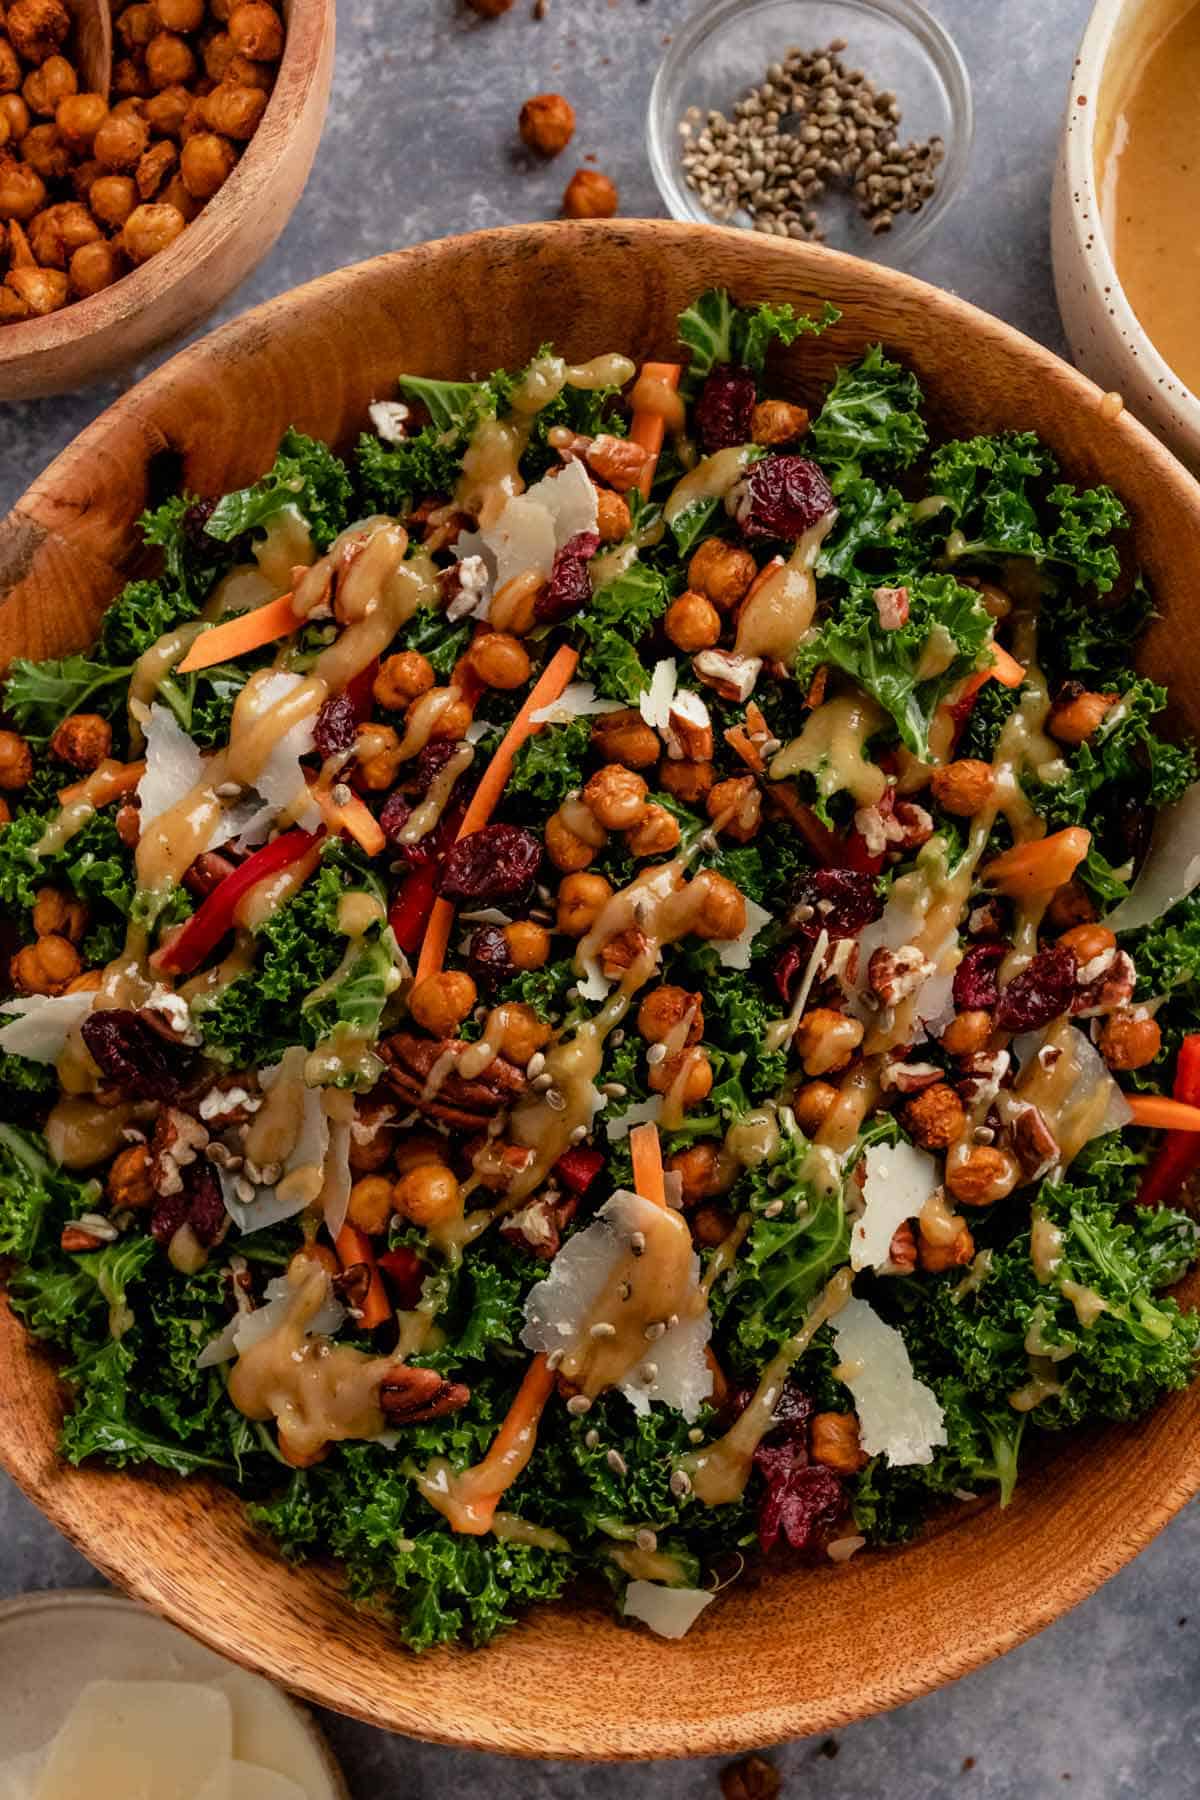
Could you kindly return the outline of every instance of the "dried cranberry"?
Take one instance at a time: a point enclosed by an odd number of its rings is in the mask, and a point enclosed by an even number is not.
[[[805,967],[811,953],[809,946],[793,943],[785,948],[776,963],[773,972],[773,980],[784,1006],[790,1006],[794,995],[795,985]]]
[[[792,1549],[803,1550],[812,1546],[822,1528],[832,1525],[842,1512],[844,1502],[841,1482],[826,1466],[796,1461],[787,1468],[778,1467],[769,1474],[764,1471],[766,1492],[759,1508],[758,1533],[760,1546],[764,1554],[772,1551],[782,1531]]]
[[[1039,1029],[1069,1010],[1075,993],[1077,962],[1074,952],[1067,946],[1055,944],[1040,951],[1029,965],[1001,991],[996,1020],[1001,1029],[1012,1032]]]
[[[194,1058],[185,1048],[168,1042],[133,1009],[109,1009],[93,1012],[83,1021],[82,1034],[85,1044],[106,1082],[119,1086],[125,1098],[170,1101],[177,1099],[190,1073]]]
[[[414,809],[410,800],[397,791],[392,793],[385,802],[378,816],[378,822],[389,843],[407,853],[413,846],[403,844],[400,835],[410,818]]]
[[[953,982],[953,1000],[956,1008],[963,1011],[990,1010],[996,1006],[999,995],[997,976],[1000,965],[1009,953],[1011,946],[1005,942],[985,942],[972,945],[964,954],[955,972]]]
[[[350,750],[357,740],[358,726],[354,705],[350,697],[343,693],[327,699],[318,710],[314,728],[314,747],[321,758],[325,759]]]
[[[541,622],[556,622],[577,612],[591,601],[591,582],[586,563],[599,547],[599,535],[593,532],[577,533],[556,553],[550,578],[538,595],[535,605],[535,619]]]
[[[209,1163],[198,1161],[186,1169],[184,1176],[185,1192],[188,1206],[187,1221],[199,1242],[206,1247],[213,1245],[223,1235],[228,1219],[217,1174]]]
[[[846,868],[827,868],[807,871],[798,879],[793,898],[793,910],[788,922],[804,941],[813,944],[824,929],[833,940],[856,936],[882,914],[883,904],[874,873]]]
[[[1154,818],[1153,809],[1134,799],[1127,798],[1122,803],[1118,813],[1117,824],[1126,859],[1132,859],[1139,868],[1148,850]]]
[[[467,951],[467,964],[470,973],[481,987],[490,987],[510,977],[515,971],[509,946],[501,929],[494,925],[483,925],[472,934]]]
[[[755,379],[746,368],[724,363],[714,368],[706,379],[694,409],[694,422],[701,447],[706,454],[750,442],[756,393]]]
[[[820,469],[809,459],[796,455],[768,455],[751,465],[743,485],[743,496],[738,505],[737,517],[745,535],[751,538],[796,539],[828,513],[834,505],[831,489]]]
[[[794,1381],[786,1381],[772,1415],[772,1427],[768,1440],[775,1443],[784,1431],[794,1434],[807,1425],[815,1409],[812,1397]]]
[[[214,552],[214,540],[207,535],[206,528],[217,506],[215,498],[194,499],[187,507],[182,517],[182,533],[190,549],[210,555]]]
[[[554,1173],[562,1184],[574,1195],[582,1197],[603,1169],[605,1161],[603,1154],[598,1150],[581,1146],[567,1150],[554,1165]]]
[[[411,775],[408,785],[415,794],[422,797],[427,793],[435,778],[457,754],[462,747],[461,742],[439,739],[427,743],[419,753],[413,764]]]
[[[165,1247],[173,1237],[178,1229],[187,1221],[189,1210],[188,1194],[182,1188],[178,1193],[156,1199],[150,1218],[150,1233],[159,1245]]]
[[[503,824],[491,824],[458,839],[446,853],[439,882],[441,897],[456,901],[519,902],[527,897],[535,881],[542,860],[542,846],[533,834],[519,827]]]

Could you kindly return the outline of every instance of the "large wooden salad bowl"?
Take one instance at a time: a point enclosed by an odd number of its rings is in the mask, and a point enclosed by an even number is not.
[[[1200,1389],[1171,1397],[1142,1423],[1075,1439],[1024,1478],[1006,1512],[988,1504],[955,1516],[913,1546],[734,1588],[676,1645],[618,1625],[605,1605],[544,1607],[486,1651],[409,1655],[380,1621],[352,1610],[331,1570],[288,1568],[249,1527],[235,1498],[209,1482],[66,1468],[54,1455],[61,1401],[53,1368],[3,1308],[0,1314],[0,1457],[18,1483],[105,1574],[207,1643],[317,1702],[412,1735],[523,1754],[620,1759],[724,1751],[826,1729],[908,1700],[1008,1649],[1074,1606],[1143,1547],[1200,1486]],[[1073,479],[1110,482],[1125,500],[1163,614],[1145,644],[1145,669],[1171,686],[1177,724],[1200,729],[1200,645],[1192,631],[1192,572],[1200,566],[1200,488],[1145,431],[1061,361],[992,317],[905,276],[827,252],[706,227],[650,222],[520,227],[426,245],[342,271],[264,306],[193,346],[122,398],[33,484],[0,529],[0,656],[62,654],[90,642],[101,611],[138,556],[136,517],[162,487],[218,494],[259,474],[287,424],[347,445],[399,370],[462,377],[524,360],[547,338],[577,360],[613,348],[638,356],[669,351],[677,312],[703,287],[727,284],[738,297],[837,303],[841,324],[790,353],[790,383],[802,399],[816,394],[836,365],[878,338],[919,372],[937,422],[958,432],[1032,427],[1057,451]]]

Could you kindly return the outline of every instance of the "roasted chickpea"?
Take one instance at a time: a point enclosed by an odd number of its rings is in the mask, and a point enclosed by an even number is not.
[[[96,159],[106,168],[118,171],[128,171],[134,169],[149,145],[149,127],[145,120],[130,112],[119,114],[113,110],[99,126],[93,141],[93,152]]]
[[[585,869],[604,845],[607,835],[604,828],[585,807],[577,803],[569,809],[561,807],[547,819],[544,835],[547,855],[556,868],[565,873]]]
[[[928,1273],[939,1273],[952,1268],[965,1266],[971,1262],[975,1253],[974,1239],[964,1220],[957,1219],[958,1229],[955,1235],[944,1241],[929,1236],[923,1223],[918,1218],[918,1255],[921,1268]]]
[[[806,1074],[813,1077],[840,1072],[847,1068],[864,1037],[864,1027],[861,1021],[826,1007],[817,1007],[807,1013],[796,1029],[793,1042]]]
[[[1107,951],[1115,949],[1117,942],[1115,934],[1108,928],[1098,923],[1083,923],[1070,928],[1062,934],[1058,941],[1061,946],[1070,949],[1074,954],[1078,964],[1082,967]]]
[[[962,1204],[976,1206],[991,1204],[1012,1192],[1020,1178],[1020,1167],[1015,1157],[1006,1151],[987,1145],[968,1146],[961,1142],[946,1159],[945,1184],[949,1193]]]
[[[179,161],[179,150],[168,140],[158,140],[139,161],[135,176],[135,182],[141,199],[148,200],[156,196],[173,174]]]
[[[168,32],[187,33],[197,31],[204,22],[205,12],[204,0],[152,0],[154,14],[161,29]]]
[[[827,1082],[817,1080],[806,1083],[796,1091],[792,1102],[793,1112],[801,1129],[807,1137],[814,1138],[838,1100],[838,1089]]]
[[[1109,1069],[1124,1071],[1140,1068],[1153,1061],[1160,1052],[1162,1044],[1161,1030],[1156,1021],[1142,1012],[1115,1012],[1104,1019],[1097,1045]]]
[[[647,1073],[647,1084],[651,1091],[663,1094],[672,1093],[684,1108],[699,1104],[710,1094],[713,1084],[713,1072],[710,1060],[703,1049],[696,1048],[683,1051],[674,1056],[666,1056],[650,1064]]]
[[[158,91],[177,85],[187,85],[195,79],[197,68],[195,53],[184,38],[169,32],[162,32],[151,41],[145,52],[146,73],[152,88]]]
[[[30,72],[22,85],[22,94],[32,113],[53,118],[61,101],[77,93],[78,83],[74,68],[66,58],[60,55],[50,56],[39,68]]]
[[[629,768],[642,769],[656,764],[661,752],[661,746],[656,733],[644,720],[637,708],[628,708],[598,716],[591,728],[591,746],[608,762],[619,763]]]
[[[38,938],[50,935],[62,936],[77,944],[82,939],[88,923],[88,910],[84,902],[72,894],[47,885],[37,891],[31,917],[33,928]]]
[[[257,128],[267,103],[267,95],[261,90],[241,85],[225,80],[200,100],[198,110],[207,127],[220,135],[240,141],[248,140]]]
[[[44,204],[46,197],[46,187],[38,172],[31,166],[25,166],[4,154],[0,159],[0,220],[13,220],[28,221]],[[34,133],[30,131],[22,144],[22,154]],[[40,128],[54,132],[54,127]]]
[[[670,642],[678,649],[688,654],[717,645],[721,632],[721,616],[707,596],[689,589],[676,598],[669,607],[663,621],[664,630]]]
[[[381,665],[373,685],[372,692],[376,703],[388,710],[403,711],[411,701],[430,691],[436,682],[435,673],[427,658],[417,652],[408,651],[389,656]],[[184,164],[186,169],[186,146]]]
[[[678,820],[664,807],[656,803],[648,803],[639,821],[626,832],[626,842],[630,852],[636,858],[664,855],[677,847],[681,837],[681,829]]]
[[[486,630],[476,637],[468,650],[466,660],[478,678],[488,687],[502,691],[509,691],[523,686],[529,678],[531,666],[529,655],[518,638],[508,633]]]
[[[1097,917],[1097,909],[1090,895],[1080,882],[1073,880],[1066,883],[1055,892],[1046,914],[1047,922],[1057,929],[1064,930],[1078,924],[1094,921]]]
[[[284,27],[278,12],[264,0],[241,0],[230,13],[228,23],[229,35],[239,53],[256,62],[277,62],[282,55],[284,43]]]
[[[39,65],[59,50],[69,34],[72,17],[61,0],[10,0],[5,22],[8,35],[18,56],[28,63]]]
[[[194,199],[205,200],[217,192],[236,166],[237,156],[233,146],[229,141],[210,132],[200,132],[188,138],[183,145],[180,160],[180,170],[184,186]]]
[[[65,992],[69,994],[84,992],[98,992],[102,988],[104,980],[103,970],[95,969],[81,974],[68,983]]]
[[[703,939],[726,940],[738,938],[745,929],[747,921],[746,901],[737,887],[725,877],[712,870],[703,870],[693,878],[692,894],[700,890],[700,908],[691,925],[692,934]]]
[[[311,1242],[305,1244],[294,1253],[289,1264],[289,1274],[294,1270],[299,1274],[308,1273],[314,1265],[324,1270],[331,1279],[340,1273],[340,1264],[334,1251],[327,1245]]]
[[[153,92],[145,68],[144,61],[139,53],[138,57],[128,57],[117,60],[114,64],[110,94],[123,104],[131,100],[144,100]]]
[[[666,1172],[680,1177],[682,1205],[687,1209],[726,1191],[731,1184],[732,1171],[719,1140],[701,1140],[684,1150],[672,1153],[665,1161]]]
[[[678,1048],[691,1047],[703,1038],[704,1024],[702,995],[673,984],[664,984],[648,993],[640,1003],[637,1019],[638,1032],[650,1043],[663,1043],[689,1019],[685,1035],[679,1039]]]
[[[239,85],[258,88],[269,94],[273,88],[276,72],[272,65],[262,62],[255,62],[243,54],[235,52],[230,58],[223,79]]]
[[[6,38],[0,36],[0,91],[6,95],[18,91],[21,85],[22,73],[19,60],[11,45]]]
[[[29,783],[33,774],[33,759],[30,746],[19,734],[13,731],[0,729],[0,789],[7,791],[19,791]]]
[[[597,169],[584,168],[576,171],[565,189],[562,202],[562,212],[565,217],[577,219],[612,217],[616,213],[619,202],[618,190],[612,180]]]
[[[69,175],[71,168],[71,154],[62,140],[56,124],[48,122],[31,126],[21,141],[20,154],[28,169],[43,181],[61,181]]]
[[[351,1130],[349,1153],[350,1168],[357,1174],[376,1173],[390,1162],[396,1138],[392,1126],[393,1109],[388,1105],[359,1100]]]
[[[930,784],[934,800],[943,811],[955,816],[970,817],[984,809],[992,798],[995,786],[995,776],[990,763],[975,759],[960,759],[933,771]]]
[[[575,126],[575,111],[563,95],[555,93],[543,93],[527,99],[521,107],[518,124],[520,137],[527,147],[544,157],[552,157],[561,153],[572,137]]]
[[[429,731],[430,741],[448,741],[456,743],[463,739],[472,722],[472,708],[464,701],[459,700],[447,703],[437,712]]]
[[[752,441],[757,445],[778,446],[792,442],[807,430],[810,416],[804,407],[780,400],[769,400],[756,404],[752,417]]]
[[[397,1145],[393,1160],[393,1165],[398,1175],[404,1175],[416,1168],[433,1164],[447,1165],[448,1159],[448,1147],[446,1141],[432,1132],[409,1132]]]
[[[83,156],[90,155],[96,131],[108,114],[108,104],[105,97],[96,93],[69,93],[57,103],[55,121],[62,141],[75,154]]]
[[[606,764],[590,778],[582,793],[583,803],[604,828],[621,831],[637,824],[646,806],[647,784],[640,775],[620,764]]]
[[[565,876],[558,889],[556,912],[556,927],[559,932],[574,938],[581,938],[592,929],[614,891],[610,882],[599,874],[573,873]]]
[[[631,927],[618,931],[606,939],[600,946],[599,959],[601,970],[605,978],[610,981],[620,981],[634,966],[646,956],[648,945],[647,935],[638,927]]]
[[[105,1183],[105,1192],[113,1211],[139,1211],[151,1207],[156,1197],[151,1178],[149,1146],[144,1143],[136,1143],[119,1152],[108,1170]]]
[[[501,929],[514,969],[521,971],[534,970],[543,967],[549,958],[551,947],[550,934],[546,927],[531,921],[517,921]]]
[[[731,778],[715,784],[706,797],[705,803],[707,814],[717,831],[737,843],[747,843],[757,835],[761,824],[762,810],[762,793],[754,777],[747,775]]]
[[[199,213],[202,203],[196,200],[189,192],[183,182],[180,174],[176,172],[162,189],[158,197],[160,203],[173,206],[179,212],[186,222],[191,222]]]
[[[406,1174],[397,1182],[393,1191],[393,1203],[395,1210],[415,1224],[425,1227],[447,1222],[462,1210],[462,1196],[460,1186],[454,1175],[444,1164],[433,1163],[418,1166]]]
[[[104,224],[114,228],[121,228],[129,218],[137,204],[136,184],[131,177],[122,175],[101,175],[94,180],[89,191],[89,203],[94,216]]]
[[[88,158],[74,165],[71,171],[71,184],[75,197],[87,205],[89,201],[91,187],[105,172],[100,164],[93,158]]]
[[[1077,684],[1069,684],[1053,705],[1047,720],[1046,729],[1050,736],[1065,745],[1074,746],[1083,743],[1093,735],[1118,698],[1117,694],[1104,694],[1083,689]]]
[[[192,97],[185,87],[171,86],[149,97],[145,102],[144,115],[154,135],[177,139],[192,102]]]
[[[552,1035],[551,1027],[540,1019],[531,1006],[520,1002],[511,1002],[502,1007],[503,1020],[502,1035],[498,1051],[510,1061],[523,1067]]]
[[[90,773],[109,756],[112,746],[112,726],[101,715],[90,713],[71,714],[59,724],[49,741],[49,754],[82,773]]]
[[[7,126],[7,141],[14,146],[20,145],[30,128],[30,116],[28,107],[22,97],[17,93],[0,93],[0,116]]]
[[[734,1229],[735,1221],[733,1215],[726,1209],[710,1203],[700,1204],[691,1214],[689,1221],[693,1239],[698,1248],[715,1248],[725,1241]]]
[[[401,765],[399,736],[394,728],[388,725],[372,722],[359,727],[356,749],[358,779],[367,790],[377,792],[390,788],[395,781]]]
[[[924,1150],[946,1150],[962,1136],[966,1126],[966,1115],[961,1101],[953,1089],[946,1083],[939,1082],[909,1097],[903,1109],[905,1125],[914,1142]]]
[[[23,993],[53,995],[62,993],[81,971],[81,961],[77,951],[67,938],[56,935],[47,935],[20,950],[10,961],[10,975],[14,986]]]
[[[464,971],[444,971],[427,977],[414,986],[409,996],[409,1012],[418,1025],[438,1037],[453,1036],[462,1021],[468,1017],[477,1002],[477,987],[471,976]]]
[[[658,786],[686,804],[692,805],[703,799],[715,783],[715,770],[713,762],[687,759],[663,759],[658,768]]]
[[[707,596],[720,611],[729,611],[743,599],[757,574],[755,559],[748,551],[715,538],[709,538],[692,555],[688,570],[688,587]]]
[[[985,1048],[991,1035],[993,1024],[992,1016],[988,1011],[980,1009],[959,1013],[942,1032],[940,1041],[944,1050],[953,1056],[971,1055]]]
[[[143,52],[162,27],[153,6],[139,2],[126,7],[115,19],[115,28],[126,50]]]
[[[810,1424],[810,1454],[813,1462],[824,1466],[843,1476],[851,1476],[860,1472],[870,1460],[862,1449],[858,1421],[853,1413],[824,1412],[813,1415]]]
[[[347,1215],[351,1223],[369,1236],[381,1235],[387,1228],[392,1214],[393,1182],[384,1175],[369,1174],[354,1182],[350,1190]]]
[[[629,532],[631,525],[631,511],[626,499],[609,488],[598,488],[596,492],[597,500],[597,532],[603,544],[620,543]]]
[[[102,238],[101,230],[86,207],[78,202],[62,202],[43,211],[31,221],[29,231],[30,244],[39,266],[65,269],[75,251],[82,246],[94,243]]]

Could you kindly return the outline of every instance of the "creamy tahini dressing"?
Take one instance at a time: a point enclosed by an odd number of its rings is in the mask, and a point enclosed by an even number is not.
[[[886,772],[866,756],[867,741],[882,728],[886,715],[868,695],[855,691],[829,700],[811,712],[799,736],[777,753],[770,766],[770,779],[777,781],[804,771],[814,778],[819,795],[826,799],[840,790],[848,791],[859,808],[877,805],[887,788]]]
[[[837,518],[836,509],[831,509],[798,539],[790,556],[756,580],[738,615],[734,654],[747,658],[760,657],[790,665],[812,622],[817,600],[814,571],[821,545]]]

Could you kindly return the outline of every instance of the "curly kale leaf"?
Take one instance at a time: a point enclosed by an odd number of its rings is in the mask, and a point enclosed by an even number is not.
[[[838,472],[832,484],[837,505],[836,523],[821,547],[816,569],[820,579],[853,588],[868,581],[872,584],[900,585],[927,564],[927,552],[916,535],[910,509],[897,488],[881,486],[869,477],[857,474],[852,468]]]
[[[111,719],[124,710],[130,670],[128,666],[114,668],[82,654],[36,662],[16,657],[10,666],[5,689],[5,705],[18,729],[35,745],[45,744],[61,721],[70,714],[83,711],[94,712]]]
[[[818,667],[832,665],[848,674],[892,716],[904,744],[918,757],[928,756],[927,733],[936,708],[952,686],[964,675],[987,664],[992,624],[977,591],[961,586],[949,575],[927,575],[909,585],[909,618],[899,629],[884,629],[871,590],[857,589],[848,595],[814,635],[804,642],[794,670],[802,689],[810,683]]]
[[[998,1485],[1001,1506],[1009,1504],[1017,1481],[1019,1455],[1027,1418],[1007,1405],[980,1405],[960,1381],[945,1379],[936,1383],[937,1397],[942,1408],[948,1440],[928,1464],[892,1468],[883,1457],[875,1457],[852,1485],[852,1508],[857,1528],[875,1544],[907,1541],[920,1530],[930,1509],[964,1493]]]
[[[1126,942],[1137,968],[1139,979],[1137,997],[1143,998],[1179,990],[1184,994],[1190,988],[1200,988],[1200,892],[1177,904],[1160,919]]]
[[[1117,497],[1105,486],[1083,491],[1062,482],[1046,488],[1058,469],[1055,459],[1032,432],[1008,432],[948,442],[930,458],[929,491],[944,497],[960,538],[957,555],[994,561],[1013,555],[1064,569],[1081,585],[1091,583],[1100,594],[1112,588],[1120,571],[1119,554],[1108,539],[1128,521]]]
[[[910,466],[925,448],[929,435],[921,415],[923,393],[914,374],[886,358],[880,345],[872,346],[857,364],[840,367],[820,412],[812,424],[806,444],[821,463],[855,465],[871,460],[901,469]]]
[[[138,580],[129,583],[107,609],[101,623],[98,648],[102,659],[115,665],[131,664],[162,636],[195,616],[198,606],[189,596],[187,589],[157,580]]]
[[[286,508],[293,507],[304,517],[317,550],[325,550],[349,522],[352,485],[346,466],[323,444],[291,428],[282,437],[273,466],[257,483],[222,497],[204,526],[208,536],[220,542],[230,542],[248,531],[263,529]]]
[[[726,290],[709,289],[678,316],[678,340],[692,352],[684,381],[689,391],[697,387],[717,364],[732,362],[761,374],[769,348],[776,342],[788,347],[803,335],[818,335],[840,319],[840,311],[827,302],[818,316],[798,314],[789,303],[762,302],[748,307],[738,307]]]
[[[1167,703],[1167,690],[1142,677],[1130,677],[1122,688],[1120,703],[1111,709],[1092,737],[1071,752],[1066,776],[1062,780],[1037,786],[1037,806],[1053,826],[1082,823],[1098,813],[1097,825],[1115,813],[1118,788],[1157,808],[1179,798],[1197,776],[1196,754],[1190,746],[1175,745],[1159,737],[1150,723]]]
[[[29,1261],[37,1251],[55,1243],[62,1224],[86,1210],[98,1191],[94,1183],[79,1180],[54,1164],[41,1137],[14,1125],[0,1124],[0,1255],[10,1255]]]
[[[1115,682],[1127,679],[1133,647],[1154,615],[1152,598],[1145,580],[1139,573],[1125,598],[1115,605],[1100,605],[1086,597],[1064,593],[1047,596],[1043,603],[1042,628],[1039,635],[1039,654],[1048,673],[1056,680],[1075,678],[1108,690]]]
[[[620,576],[597,590],[588,609],[571,622],[583,644],[578,667],[578,678],[592,681],[600,695],[636,706],[640,695],[649,687],[650,677],[641,660],[637,646],[670,605],[671,591],[666,577],[642,562],[636,562]]]
[[[548,811],[555,810],[569,791],[582,785],[584,761],[590,748],[591,731],[589,718],[578,717],[563,725],[550,725],[526,740],[517,753],[512,773],[506,786],[506,797],[527,796],[529,802]]]
[[[456,624],[448,620],[440,608],[423,606],[418,608],[393,641],[387,654],[412,650],[425,656],[440,681],[448,680],[456,663],[465,650],[472,628],[469,619]]]

